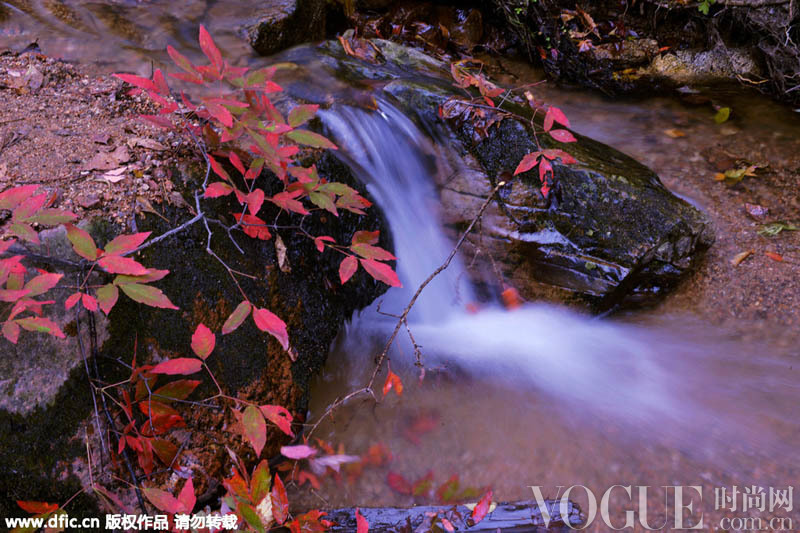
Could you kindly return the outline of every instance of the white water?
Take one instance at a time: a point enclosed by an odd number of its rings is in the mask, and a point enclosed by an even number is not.
[[[550,305],[530,304],[510,312],[494,306],[473,315],[464,306],[475,298],[461,263],[457,260],[424,290],[414,309],[410,327],[423,352],[425,365],[449,364],[477,378],[542,395],[577,417],[610,419],[619,424],[626,439],[635,432],[701,456],[720,455],[734,444],[749,454],[772,455],[781,447],[773,423],[792,423],[800,391],[787,362],[766,352],[750,353],[721,335],[705,336],[707,332],[640,326],[596,319]],[[418,286],[441,264],[453,246],[443,235],[437,215],[437,196],[430,176],[434,170],[426,161],[436,152],[412,121],[383,100],[377,113],[349,108],[337,108],[319,113],[331,134],[387,216],[393,235],[403,289],[390,289],[380,310],[390,313],[400,313]],[[354,319],[346,332],[343,351],[350,355],[348,384],[353,387],[363,383],[376,347],[385,341],[395,321],[377,313],[374,306]],[[403,336],[392,354],[393,368],[413,362],[411,344]]]

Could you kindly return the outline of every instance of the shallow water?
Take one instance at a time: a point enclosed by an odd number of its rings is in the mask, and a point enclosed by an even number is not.
[[[346,453],[362,453],[374,442],[384,442],[394,455],[389,467],[367,470],[351,484],[327,480],[314,496],[304,496],[312,507],[323,501],[332,506],[405,505],[435,501],[433,497],[414,498],[391,491],[386,481],[387,470],[398,472],[413,482],[431,472],[437,486],[456,474],[467,487],[493,487],[498,500],[531,499],[530,484],[550,487],[583,484],[600,494],[612,485],[702,485],[705,511],[713,513],[714,488],[756,485],[779,488],[794,485],[800,472],[793,447],[800,433],[796,413],[800,398],[797,343],[777,343],[771,332],[745,339],[748,320],[730,329],[712,325],[713,308],[693,307],[709,314],[709,321],[687,313],[688,303],[611,320],[598,320],[553,307],[531,304],[509,313],[493,307],[479,314],[467,314],[463,307],[473,299],[457,264],[424,293],[410,326],[422,350],[425,372],[413,365],[414,355],[403,331],[392,357],[392,369],[402,376],[406,391],[400,399],[392,393],[380,404],[356,401],[336,412],[334,422],[321,425],[316,436],[344,446]],[[711,104],[690,107],[671,97],[618,103],[581,91],[566,91],[545,85],[535,88],[536,96],[563,107],[577,131],[619,148],[655,169],[669,187],[700,208],[714,209],[725,189],[695,189],[685,177],[704,156],[700,153],[732,137],[758,150],[775,166],[792,167],[800,150],[800,125],[794,112],[743,91],[711,90],[714,102],[734,108],[733,118],[723,125],[714,124]],[[251,3],[242,1],[58,2],[7,0],[0,2],[0,43],[19,49],[37,38],[44,53],[75,60],[95,59],[108,69],[149,73],[149,60],[163,62],[165,45],[173,44],[194,59],[199,56],[195,40],[197,25],[205,22],[228,58],[238,64],[263,62],[253,57],[239,30],[252,14]],[[405,288],[415,288],[450,250],[436,223],[436,193],[418,153],[425,141],[408,120],[384,105],[384,123],[372,122],[361,111],[333,109],[322,116],[350,159],[360,165],[364,176],[392,176],[392,181],[372,182],[372,191],[390,215]],[[393,323],[368,309],[340,336],[325,371],[314,387],[310,414],[313,421],[337,397],[364,383]],[[399,313],[410,293],[392,290],[384,298],[384,311]],[[512,69],[527,82],[537,77],[516,63]],[[663,131],[677,128],[687,136],[673,139]],[[616,513],[627,508],[617,495],[612,501]],[[398,196],[407,203],[389,206]]]

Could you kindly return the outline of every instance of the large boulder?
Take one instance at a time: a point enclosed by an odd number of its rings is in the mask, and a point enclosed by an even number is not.
[[[537,149],[536,139],[530,124],[532,111],[528,107],[508,100],[500,111],[485,110],[482,128],[467,120],[444,120],[439,113],[440,105],[458,95],[446,65],[416,49],[377,39],[372,42],[381,51],[380,57],[366,61],[344,54],[339,42],[328,42],[315,48],[302,47],[287,54],[293,61],[307,64],[307,72],[291,74],[296,81],[312,75],[323,91],[316,93],[303,88],[305,98],[331,101],[331,91],[340,93],[332,100],[360,105],[369,100],[357,90],[382,88],[382,94],[450,146],[457,172],[439,178],[444,221],[456,232],[465,228],[496,183],[502,179],[508,182],[488,211],[479,231],[468,238],[473,251],[488,252],[510,282],[529,298],[541,296],[539,281],[577,293],[605,307],[627,298],[656,295],[671,287],[713,241],[713,233],[705,215],[668,191],[653,171],[615,149],[577,134],[577,143],[558,143],[546,135],[537,135],[542,148],[561,148],[578,160],[577,164],[566,165],[554,160],[555,186],[548,199],[541,197],[538,174],[529,171],[512,180],[513,172],[524,155]],[[290,92],[308,86],[300,81],[286,84]]]

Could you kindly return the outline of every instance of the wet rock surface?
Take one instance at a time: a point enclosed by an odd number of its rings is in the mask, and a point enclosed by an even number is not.
[[[254,15],[255,22],[246,28],[248,39],[252,47],[261,55],[270,55],[294,45],[302,43],[321,39],[325,37],[328,17],[332,15],[333,7],[323,0],[273,0],[259,4]]]
[[[454,230],[461,231],[475,215],[486,196],[500,179],[508,182],[488,211],[479,231],[468,238],[474,252],[488,253],[507,279],[527,297],[535,296],[535,280],[574,291],[601,305],[611,305],[631,296],[652,296],[672,287],[713,242],[713,233],[706,216],[669,192],[651,170],[615,149],[578,135],[578,143],[557,143],[545,135],[538,135],[542,148],[561,148],[577,159],[577,165],[564,165],[554,160],[555,186],[548,200],[541,196],[539,178],[530,171],[511,181],[511,175],[524,154],[537,150],[533,132],[526,122],[531,117],[529,108],[507,102],[503,107],[510,113],[481,133],[470,121],[445,121],[438,116],[439,106],[456,93],[442,63],[419,51],[386,41],[373,41],[382,53],[382,64],[369,63],[342,54],[338,43],[322,44],[319,62],[335,73],[340,85],[347,79],[353,88],[368,79],[370,88],[379,84],[397,105],[451,145],[461,159],[454,163],[455,173],[439,178],[444,219]],[[309,49],[293,51],[294,59],[308,58]],[[325,99],[324,95],[306,93],[306,97]]]

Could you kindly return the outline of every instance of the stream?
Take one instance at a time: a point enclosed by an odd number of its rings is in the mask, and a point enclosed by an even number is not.
[[[702,485],[707,528],[722,516],[749,516],[714,509],[716,487],[763,487],[766,491],[794,486],[800,474],[795,447],[800,435],[797,324],[792,294],[797,285],[769,284],[776,301],[749,307],[735,321],[725,307],[746,296],[757,274],[737,274],[739,285],[711,285],[695,275],[657,308],[600,319],[555,305],[533,302],[508,312],[496,301],[483,302],[479,313],[466,310],[478,297],[459,258],[425,290],[410,316],[409,327],[421,349],[421,366],[415,364],[414,348],[403,329],[391,354],[391,369],[402,377],[405,390],[400,398],[392,391],[381,403],[353,400],[320,426],[315,435],[357,456],[379,441],[392,453],[389,465],[339,479],[325,478],[316,491],[295,490],[292,501],[300,507],[395,506],[437,503],[433,495],[415,497],[393,490],[386,481],[388,472],[399,473],[412,484],[430,474],[434,489],[455,475],[472,496],[491,486],[497,501],[532,499],[531,485],[542,485],[545,496],[556,496],[558,486],[585,485],[599,497],[611,485],[650,485],[654,509],[664,509],[664,486]],[[709,261],[726,266],[742,223],[732,213],[752,190],[729,191],[711,178],[704,153],[732,143],[758,153],[778,168],[798,164],[800,129],[795,113],[754,94],[726,88],[713,91],[711,100],[734,108],[734,120],[716,125],[710,104],[692,105],[671,97],[612,101],[591,93],[543,84],[535,88],[537,97],[563,108],[577,131],[621,150],[654,169],[672,191],[712,216],[719,235]],[[19,49],[37,38],[43,53],[80,61],[94,57],[103,69],[150,73],[150,60],[161,63],[168,43],[196,58],[195,34],[198,23],[206,23],[227,57],[238,65],[259,66],[267,61],[252,55],[236,28],[249,17],[248,2],[67,2],[68,16],[48,10],[45,2],[20,2],[0,0],[0,44]],[[392,289],[379,300],[383,313],[400,313],[419,284],[442,263],[452,248],[452,236],[440,227],[429,153],[443,166],[453,159],[389,102],[378,99],[378,113],[338,105],[320,112],[323,123],[386,214],[392,231],[403,289]],[[376,310],[377,303],[354,317],[336,341],[325,370],[313,386],[309,420],[316,420],[335,399],[364,384],[396,321]],[[497,78],[508,84],[533,83],[541,74],[519,62],[504,59],[491,65]],[[620,490],[610,498],[617,525],[624,521],[624,511],[635,507]],[[787,192],[779,187],[754,189],[763,200]],[[778,510],[756,516],[787,516],[798,521],[797,511]],[[586,509],[585,492],[577,491],[574,499]],[[667,129],[680,130],[681,137],[664,134]]]

